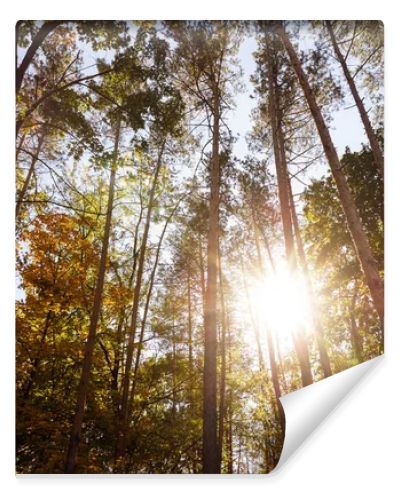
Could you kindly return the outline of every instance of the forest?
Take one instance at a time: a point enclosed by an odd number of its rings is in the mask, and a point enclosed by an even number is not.
[[[383,119],[384,34],[382,22],[370,21],[19,21],[16,26],[16,147],[15,196],[16,274],[16,472],[22,474],[54,473],[131,474],[256,474],[272,472],[279,460],[285,435],[285,416],[278,398],[383,353],[384,288]]]

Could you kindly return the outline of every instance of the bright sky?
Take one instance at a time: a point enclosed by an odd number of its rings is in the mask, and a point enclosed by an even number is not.
[[[246,134],[250,131],[252,126],[250,116],[251,111],[257,104],[257,100],[249,98],[253,87],[250,82],[250,78],[257,68],[252,54],[256,50],[257,46],[256,41],[254,37],[247,37],[242,43],[239,52],[238,57],[243,70],[243,81],[245,85],[245,91],[235,97],[237,105],[235,110],[229,117],[229,125],[235,135],[240,135],[234,146],[234,154],[242,159],[247,153]],[[351,150],[358,150],[367,140],[357,109],[353,105],[352,98],[348,93],[345,85],[342,86],[346,96],[342,109],[332,113],[333,118],[330,128],[331,134],[340,156],[344,153],[346,146],[349,146]],[[321,167],[313,166],[309,168],[309,172],[305,179],[320,175],[323,170]],[[296,190],[300,189],[301,184],[297,183]]]

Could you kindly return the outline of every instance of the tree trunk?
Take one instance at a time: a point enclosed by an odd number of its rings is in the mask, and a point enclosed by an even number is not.
[[[202,239],[200,233],[199,235],[199,239],[198,243],[199,249],[199,259],[200,275],[201,293],[202,299],[203,317],[204,319],[205,313],[205,303],[206,291],[205,276],[204,261],[203,256]]]
[[[281,144],[282,154],[285,159],[284,161],[287,178],[287,182],[289,194],[290,205],[292,220],[296,242],[299,259],[303,272],[309,297],[311,302],[311,313],[314,330],[314,336],[316,340],[319,356],[321,366],[324,377],[328,377],[332,375],[329,357],[325,344],[322,326],[318,316],[318,309],[310,275],[299,224],[293,196],[291,181],[289,177],[289,172],[287,166],[284,144]]]
[[[213,126],[212,153],[210,179],[209,223],[207,249],[207,284],[205,298],[205,316],[204,320],[205,326],[204,357],[203,392],[203,451],[202,460],[204,473],[220,473],[219,452],[217,434],[217,409],[216,405],[217,387],[216,359],[217,353],[217,278],[219,227],[220,179],[219,147],[220,107],[219,88],[214,88],[213,97]]]
[[[132,382],[132,387],[130,392],[128,408],[127,412],[128,418],[132,413],[135,395],[142,350],[143,350],[145,328],[151,300],[154,283],[163,241],[165,236],[168,225],[179,204],[179,201],[165,222],[163,229],[158,242],[154,263],[150,277],[149,282],[141,327],[136,354]],[[121,457],[123,457],[125,453],[126,441],[126,436],[123,436],[120,443],[121,448],[118,452],[118,456],[121,462]],[[119,427],[116,432],[119,433]]]
[[[278,185],[278,194],[280,205],[286,255],[290,270],[294,270],[296,266],[296,260],[289,201],[287,179],[284,169],[280,146],[280,127],[278,127],[278,113],[277,104],[276,81],[276,69],[270,47],[267,44],[268,60],[268,65],[269,113],[272,135],[276,170]]]
[[[362,363],[364,360],[363,350],[362,339],[360,335],[356,320],[355,309],[357,298],[358,289],[357,286],[357,281],[354,285],[354,290],[352,298],[350,310],[351,332],[351,339],[352,345],[356,359],[357,359],[358,363]]]
[[[376,165],[380,171],[383,179],[384,177],[384,162],[383,153],[378,140],[374,132],[362,99],[359,94],[353,78],[351,75],[344,57],[340,50],[330,21],[325,21],[329,33],[335,54],[342,68],[358,110],[367,136],[369,140],[372,152]]]
[[[275,338],[275,344],[274,344],[276,351],[278,359],[279,369],[280,367],[282,386],[285,393],[286,393],[287,389],[287,385],[286,380],[284,366],[283,364],[281,352],[279,344],[279,339]]]
[[[27,50],[23,59],[19,67],[16,68],[16,94],[18,94],[20,90],[24,76],[34,56],[41,45],[50,32],[54,30],[56,27],[62,23],[62,21],[48,21],[43,23],[43,24],[37,33],[33,38],[31,44]],[[18,31],[18,23],[16,28]]]
[[[285,246],[286,256],[290,272],[294,273],[297,267],[289,199],[289,191],[287,183],[287,177],[285,169],[284,157],[282,155],[281,144],[283,143],[281,127],[279,125],[279,116],[278,112],[279,106],[276,88],[277,84],[276,79],[276,67],[271,49],[267,41],[268,71],[269,105],[269,113],[271,125],[275,162],[278,184],[278,192],[280,204]],[[302,383],[303,386],[310,385],[313,381],[309,359],[308,347],[305,337],[298,331],[294,336],[294,344],[300,367]]]
[[[232,390],[229,386],[227,393],[227,418],[228,422],[227,431],[227,474],[233,474],[233,410],[232,406],[233,397]],[[228,333],[227,341],[227,361],[228,359],[227,368],[229,377],[231,376],[232,370],[232,336],[229,317],[229,314],[227,314],[227,335]]]
[[[227,333],[226,310],[225,299],[223,285],[223,277],[221,265],[220,249],[218,253],[219,288],[220,292],[221,316],[221,348],[220,352],[221,358],[220,376],[219,407],[218,439],[219,451],[219,462],[221,465],[222,461],[224,444],[224,429],[226,409],[226,341]]]
[[[139,256],[135,287],[133,297],[131,320],[128,336],[128,342],[125,366],[125,370],[122,385],[121,408],[119,422],[119,431],[117,437],[115,457],[116,466],[119,466],[118,462],[121,462],[125,454],[128,425],[129,393],[131,377],[130,374],[132,368],[134,345],[137,327],[141,291],[148,237],[151,222],[151,218],[156,188],[161,167],[162,157],[165,145],[165,142],[159,151],[156,168],[150,192],[147,212],[145,224]]]
[[[192,305],[191,282],[191,274],[189,269],[187,276],[187,295],[188,317],[188,356],[190,377],[189,388],[189,394],[190,404],[193,400],[193,385],[192,378],[194,374],[193,351],[193,336],[192,313]]]
[[[295,71],[313,117],[329,164],[338,189],[338,193],[351,235],[353,240],[357,255],[364,273],[367,285],[369,288],[374,305],[383,326],[384,308],[384,295],[383,282],[380,276],[377,264],[372,252],[369,242],[356,206],[346,179],[343,173],[337,152],[333,144],[330,134],[305,73],[301,66],[300,61],[288,36],[281,27],[280,32],[281,38],[288,54],[293,67]]]
[[[175,425],[174,420],[175,422],[176,408],[177,401],[176,388],[176,345],[175,322],[175,308],[173,302],[172,307],[172,363],[171,367],[172,375],[172,425]],[[171,292],[173,296],[173,291],[171,291]]]
[[[269,329],[267,332],[267,342],[268,346],[269,360],[271,371],[271,375],[274,392],[279,412],[280,420],[282,431],[284,430],[284,423],[285,421],[283,409],[278,399],[281,397],[281,391],[279,381],[279,376],[278,369],[275,356],[275,351],[273,342],[272,338],[272,334]]]
[[[248,310],[249,312],[251,324],[255,335],[257,349],[258,359],[259,368],[261,372],[265,372],[265,364],[264,360],[261,346],[260,331],[258,322],[254,315],[247,283],[243,260],[241,257],[241,266],[243,282]]]
[[[73,473],[76,465],[81,434],[81,430],[85,409],[94,348],[96,340],[96,332],[98,321],[100,315],[103,290],[107,264],[109,242],[111,229],[111,222],[113,206],[119,142],[120,138],[120,120],[116,127],[115,138],[109,188],[106,220],[103,237],[101,255],[94,297],[93,307],[90,320],[89,331],[85,346],[83,365],[79,385],[75,413],[69,443],[65,467],[65,473]]]
[[[39,156],[44,139],[44,133],[39,137],[37,147],[35,153],[31,158],[31,163],[27,175],[25,179],[22,187],[18,195],[18,199],[16,205],[16,211],[15,216],[16,222],[18,222],[23,202],[29,186]]]
[[[19,142],[16,148],[16,156],[15,160],[16,164],[18,163],[19,155],[21,151],[26,137],[26,133],[22,133]]]

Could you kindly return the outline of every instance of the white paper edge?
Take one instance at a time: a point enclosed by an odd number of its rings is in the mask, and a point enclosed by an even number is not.
[[[279,471],[282,467],[308,437],[349,393],[367,373],[375,367],[382,359],[383,355],[348,369],[301,389],[280,398],[284,410],[286,422],[286,429],[284,443],[282,453],[278,464],[274,471]]]

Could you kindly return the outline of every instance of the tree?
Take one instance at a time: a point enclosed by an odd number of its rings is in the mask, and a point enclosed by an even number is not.
[[[346,58],[342,53],[339,47],[331,21],[326,21],[326,25],[332,44],[335,54],[341,66],[346,79],[360,115],[366,134],[368,138],[377,168],[379,168],[383,177],[384,163],[383,154],[376,134],[373,129],[362,99],[359,94],[356,85],[347,65]],[[355,23],[354,33],[353,37],[357,36],[356,35],[355,31],[358,25]]]
[[[187,23],[172,24],[173,34],[178,43],[177,54],[177,65],[185,70],[180,78],[184,85],[210,116],[210,127],[212,134],[212,148],[210,162],[210,181],[209,220],[207,240],[207,284],[205,294],[204,328],[205,332],[204,355],[203,442],[203,473],[219,473],[220,469],[217,433],[217,373],[216,369],[217,349],[217,291],[220,188],[220,170],[221,114],[226,96],[226,88],[232,78],[227,67],[227,61],[234,50],[234,43],[231,30],[227,23]]]
[[[70,439],[65,467],[65,473],[73,473],[75,470],[78,452],[81,430],[84,414],[92,362],[93,353],[96,340],[97,326],[100,315],[107,261],[111,226],[111,221],[114,199],[115,181],[118,162],[118,150],[120,138],[120,133],[121,123],[117,122],[115,126],[115,131],[114,148],[111,161],[111,169],[107,207],[107,212],[103,237],[101,254],[91,316],[88,335],[85,345],[85,351],[80,382],[79,381],[76,409],[72,426]]]
[[[384,307],[383,288],[383,283],[378,270],[376,261],[374,257],[366,234],[345,177],[342,172],[339,159],[328,129],[320,109],[317,103],[304,71],[301,66],[299,59],[289,38],[282,28],[279,28],[279,32],[303,91],[318,130],[325,153],[338,189],[341,202],[346,218],[357,252],[374,304],[381,321],[383,322]]]
[[[48,21],[43,23],[39,30],[33,38],[31,43],[26,52],[20,64],[16,69],[16,91],[17,95],[20,90],[25,73],[31,63],[34,56],[48,34],[52,32],[62,21]],[[18,30],[20,23],[16,23],[17,37],[18,35]]]

